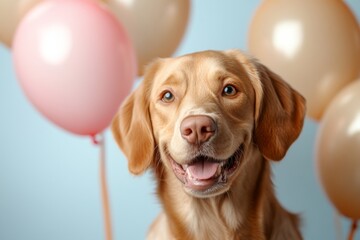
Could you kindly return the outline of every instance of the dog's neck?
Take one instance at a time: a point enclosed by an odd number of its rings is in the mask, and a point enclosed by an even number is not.
[[[257,149],[253,147],[247,157],[251,156],[252,159],[246,159],[239,175],[233,183],[231,189],[227,192],[218,196],[203,199],[190,196],[182,190],[182,183],[176,178],[172,172],[168,172],[164,170],[155,174],[158,178],[158,193],[162,202],[168,226],[175,239],[186,239],[190,240],[203,239],[267,239],[266,236],[271,236],[269,222],[269,216],[274,215],[274,208],[281,208],[274,196],[270,175],[271,171],[269,161],[265,160]],[[245,168],[250,168],[253,170],[249,171]],[[267,199],[264,199],[265,192]]]

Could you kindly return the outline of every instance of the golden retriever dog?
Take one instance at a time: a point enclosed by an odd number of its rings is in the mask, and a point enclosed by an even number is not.
[[[237,50],[227,51],[205,51],[174,58],[158,59],[148,66],[143,81],[135,91],[125,100],[112,124],[113,135],[128,160],[129,171],[136,175],[152,168],[157,184],[157,193],[164,211],[159,215],[150,228],[147,239],[154,240],[291,240],[302,239],[298,226],[300,221],[297,216],[285,210],[276,199],[271,178],[271,161],[282,160],[290,146],[300,134],[303,124],[305,112],[305,99],[277,75],[259,62]]]

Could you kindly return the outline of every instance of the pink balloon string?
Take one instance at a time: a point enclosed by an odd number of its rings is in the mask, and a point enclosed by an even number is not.
[[[103,212],[104,219],[105,239],[108,240],[112,240],[112,228],[111,219],[110,208],[108,190],[107,185],[106,164],[105,145],[105,141],[104,134],[100,134],[100,136],[98,135],[93,135],[91,136],[92,142],[100,147],[100,160],[99,173],[100,177],[101,193]]]
[[[357,229],[357,220],[353,220],[353,222],[352,222],[350,231],[349,235],[348,240],[354,240],[355,236],[355,233]]]

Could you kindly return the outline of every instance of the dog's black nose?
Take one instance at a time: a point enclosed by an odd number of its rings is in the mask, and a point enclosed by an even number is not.
[[[217,128],[215,123],[213,119],[207,116],[201,115],[193,115],[195,116],[190,116],[185,118],[182,122],[180,126],[181,135],[188,143],[193,144],[201,144],[209,140],[215,133]]]

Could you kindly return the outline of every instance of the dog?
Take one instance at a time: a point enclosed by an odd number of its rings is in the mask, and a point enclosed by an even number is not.
[[[150,240],[293,240],[302,239],[299,227],[300,223],[298,215],[289,212],[282,207],[275,196],[271,179],[271,162],[283,159],[289,147],[298,137],[302,129],[306,110],[305,99],[279,76],[255,59],[238,50],[204,51],[173,58],[157,59],[148,66],[143,80],[139,86],[124,102],[113,120],[111,128],[114,138],[127,158],[129,171],[133,174],[138,175],[151,168],[157,183],[157,194],[164,210],[152,224],[146,238]]]

